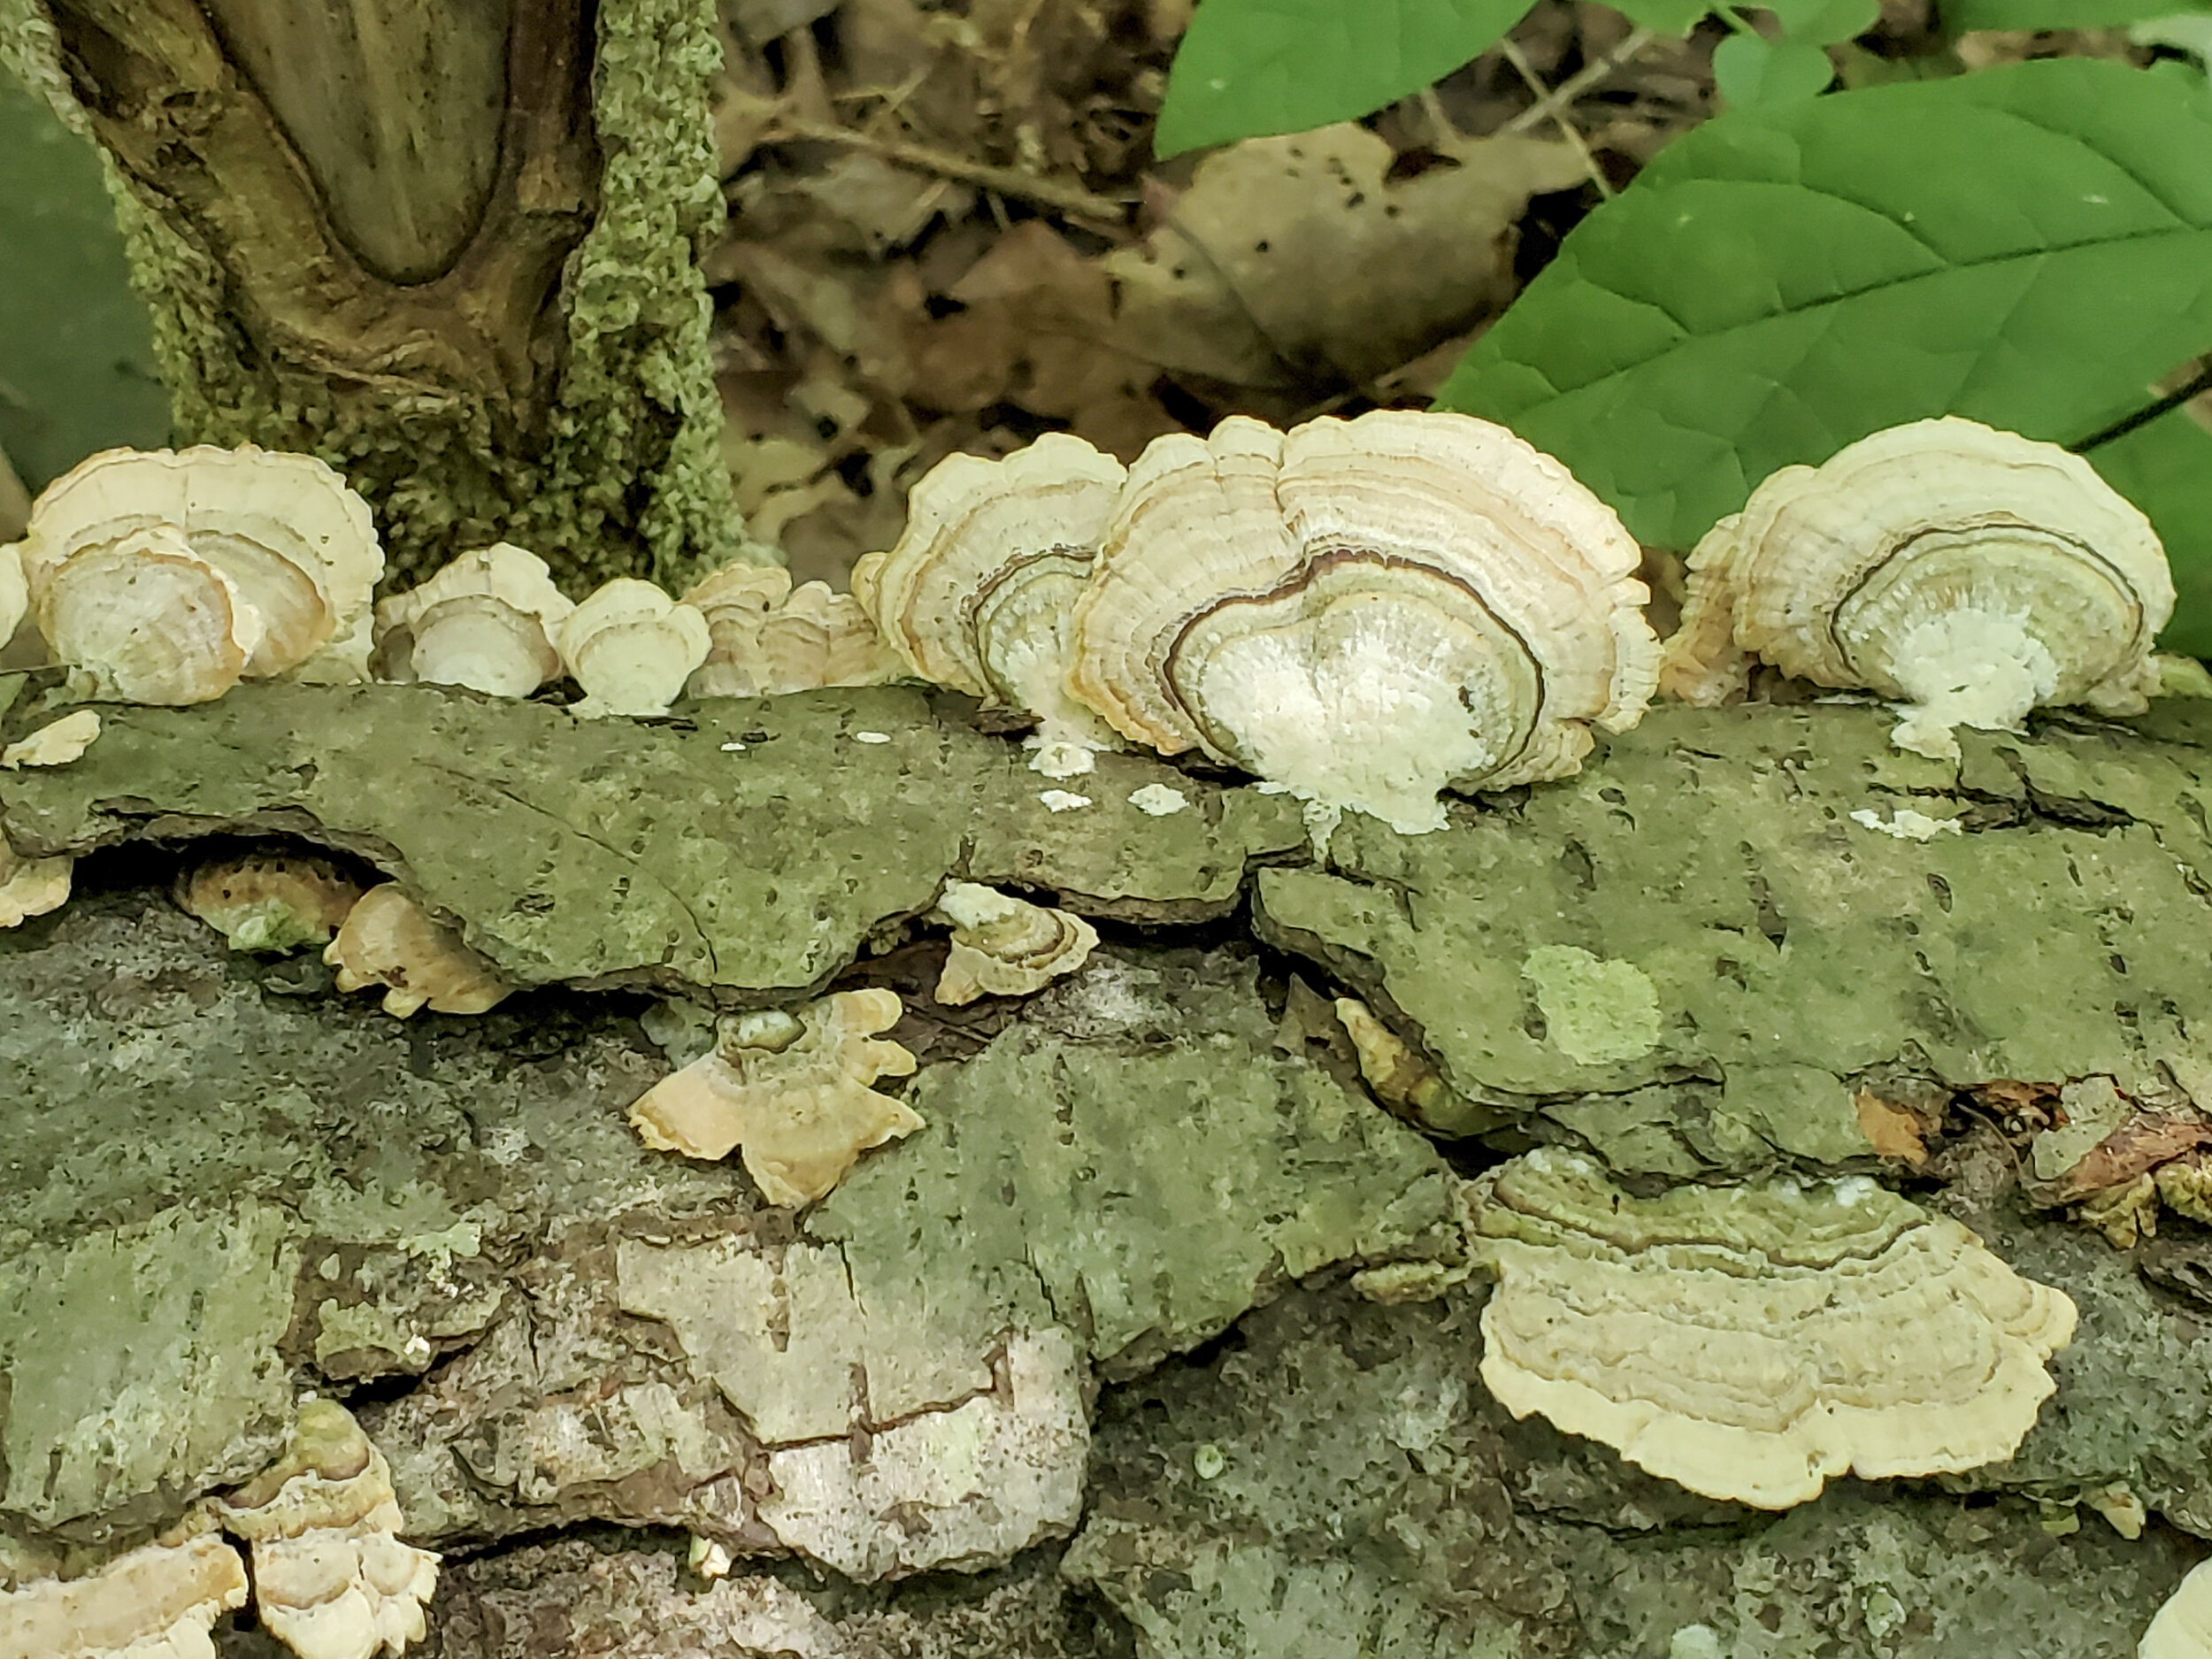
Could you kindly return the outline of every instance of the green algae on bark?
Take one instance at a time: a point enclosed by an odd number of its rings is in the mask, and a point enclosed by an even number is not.
[[[0,1173],[2,1374],[0,1535],[129,1542],[275,1451],[295,1390],[432,1374],[360,1409],[388,1457],[415,1537],[478,1540],[595,1517],[695,1529],[741,1554],[801,1549],[855,1572],[900,1571],[1007,1554],[1074,1517],[1088,1356],[1119,1372],[1202,1340],[1290,1278],[1344,1260],[1447,1257],[1456,1248],[1451,1179],[1429,1146],[1302,1060],[1277,1051],[1250,961],[1233,954],[1102,954],[968,1064],[939,1064],[918,1082],[929,1128],[872,1157],[830,1202],[802,1216],[759,1208],[741,1172],[644,1152],[623,1121],[624,1108],[663,1068],[624,1013],[540,993],[480,1017],[401,1023],[337,997],[311,964],[248,957],[153,894],[99,893],[0,941],[0,1000],[17,1011],[0,1043],[0,1081],[36,1103]],[[999,1479],[972,1502],[887,1483],[902,1447],[937,1467],[949,1447],[987,1474],[987,1453],[1052,1475],[1026,1509]],[[849,1493],[818,1449],[860,1425],[884,1448],[867,1486]],[[780,1335],[757,1317],[770,1304],[787,1310]]]
[[[1256,966],[1231,954],[1180,952],[1133,956],[1104,952],[964,1064],[927,1071],[907,1097],[928,1121],[944,1126],[863,1166],[809,1217],[807,1232],[841,1251],[860,1302],[926,1302],[949,1324],[1020,1315],[1071,1324],[1108,1376],[1129,1376],[1210,1336],[1280,1285],[1340,1261],[1452,1258],[1458,1248],[1454,1179],[1428,1144],[1305,1062],[1280,1053],[1255,989]]]
[[[280,1448],[292,1407],[291,1384],[277,1348],[290,1322],[298,1247],[288,1217],[274,1207],[248,1204],[227,1214],[169,1207],[142,1224],[93,1233],[65,1246],[35,1245],[12,1253],[0,1271],[0,1377],[7,1385],[0,1437],[0,1524],[16,1517],[39,1526],[104,1537],[114,1529],[164,1522],[177,1488],[201,1489],[251,1474]]]
[[[646,1154],[621,1120],[621,1108],[658,1066],[641,1040],[541,1009],[409,1027],[326,994],[315,1001],[280,968],[227,951],[213,933],[152,895],[82,897],[43,927],[0,935],[0,1087],[27,1106],[12,1126],[0,1194],[0,1529],[58,1530],[85,1540],[123,1540],[168,1521],[197,1494],[250,1473],[280,1447],[296,1386],[415,1371],[482,1329],[510,1294],[505,1268],[557,1214],[573,1219],[645,1204],[697,1209],[725,1200],[728,1178]]]
[[[1315,956],[1418,1036],[1459,1095],[1503,1108],[1556,1110],[1555,1124],[1624,1169],[1673,1174],[1794,1159],[1828,1164],[1871,1155],[1855,1113],[1849,1080],[1873,1067],[1901,1064],[1945,1087],[2108,1074],[2131,1094],[2208,1075],[2212,1030],[2202,1016],[2212,965],[2212,718],[2169,715],[2154,738],[2105,724],[2041,722],[2031,736],[1969,733],[1960,766],[1892,750],[1882,710],[1816,705],[1711,710],[1663,707],[1593,757],[1579,777],[1533,791],[1505,810],[1463,811],[1447,833],[1407,838],[1350,819],[1332,836],[1328,867],[1261,870],[1254,925],[1267,941]],[[1885,833],[1901,808],[1951,826],[1921,840]]]
[[[0,780],[0,807],[17,847],[79,849],[140,836],[173,838],[233,830],[288,831],[368,859],[447,918],[511,981],[693,986],[758,1002],[819,987],[852,960],[872,933],[926,910],[949,877],[1051,890],[1068,909],[1158,919],[1217,917],[1235,904],[1249,862],[1298,851],[1305,842],[1294,803],[1186,780],[1161,763],[1117,756],[1087,783],[1088,805],[1054,811],[1018,747],[932,718],[926,700],[910,690],[867,689],[689,703],[668,721],[578,720],[549,705],[503,702],[438,687],[266,684],[196,709],[104,708],[103,738],[79,763]],[[1162,777],[1176,778],[1193,806],[1168,817],[1148,815],[1127,797]]]

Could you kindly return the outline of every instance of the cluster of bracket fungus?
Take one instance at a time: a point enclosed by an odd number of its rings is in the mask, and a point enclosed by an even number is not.
[[[2034,706],[2082,704],[2102,713],[2139,713],[2159,684],[2151,643],[2171,613],[2175,595],[2163,551],[2147,520],[2072,453],[1962,419],[1947,417],[1885,430],[1848,446],[1819,468],[1786,467],[1760,484],[1741,512],[1723,520],[1692,553],[1683,626],[1669,643],[1662,688],[1691,703],[1717,703],[1742,687],[1752,658],[1824,687],[1870,689],[1904,706],[1897,743],[1938,758],[1956,757],[1955,726],[2013,729]]]
[[[211,1632],[215,1620],[244,1605],[249,1594],[244,1564],[235,1549],[202,1522],[171,1536],[125,1551],[88,1573],[72,1578],[41,1578],[0,1593],[0,1653],[12,1659],[82,1655],[87,1659],[215,1659]]]
[[[399,1540],[403,1521],[386,1462],[349,1412],[334,1402],[311,1400],[300,1407],[281,1459],[246,1485],[199,1503],[171,1531],[73,1578],[38,1578],[0,1592],[0,1654],[6,1659],[215,1659],[214,1622],[249,1601],[247,1563],[224,1534],[242,1541],[251,1552],[251,1599],[261,1627],[303,1659],[369,1659],[380,1653],[396,1655],[426,1633],[426,1607],[436,1585],[438,1556]]]
[[[900,1044],[879,1038],[902,1018],[901,998],[889,989],[838,992],[793,1010],[767,1010],[725,1018],[712,1049],[649,1089],[630,1107],[630,1120],[648,1147],[711,1161],[741,1148],[745,1168],[771,1204],[796,1207],[825,1197],[848,1172],[861,1153],[922,1128],[923,1120],[903,1103],[869,1087],[879,1077],[909,1077],[916,1068],[915,1057]]]
[[[373,668],[378,678],[402,683],[420,682],[465,687],[499,696],[525,697],[564,672],[555,637],[575,607],[553,584],[546,563],[527,549],[503,542],[460,555],[413,589],[384,599],[376,606]]]
[[[451,929],[434,919],[396,884],[375,886],[352,905],[325,952],[325,961],[335,969],[338,989],[348,992],[379,987],[386,988],[382,1006],[387,1013],[403,1019],[426,1007],[438,1013],[469,1014],[486,1012],[509,995],[513,988]]]
[[[380,1651],[396,1655],[426,1634],[426,1608],[436,1584],[438,1556],[399,1540],[403,1522],[386,1462],[345,1409],[327,1401],[310,1401],[300,1408],[284,1457],[252,1482],[211,1503],[210,1511],[224,1530],[247,1541],[251,1550],[256,1609],[262,1626],[304,1659],[365,1659]]]
[[[84,697],[175,705],[214,700],[241,680],[283,676],[434,683],[522,697],[565,672],[584,690],[579,714],[658,715],[688,688],[693,695],[750,695],[885,681],[900,668],[855,600],[814,582],[792,592],[787,572],[744,565],[712,574],[679,601],[648,581],[617,578],[575,604],[559,592],[536,554],[506,542],[464,552],[419,586],[369,606],[385,563],[367,504],[319,459],[246,446],[165,451],[111,450],[91,457],[40,495],[22,540],[0,547],[0,642],[28,615]]]
[[[242,446],[233,450],[204,446],[177,451],[111,450],[90,457],[39,495],[19,552],[29,608],[56,658],[75,670],[88,695],[140,703],[184,704],[215,699],[242,679],[265,679],[300,669],[319,649],[347,639],[364,619],[384,560],[366,503],[320,460]]]
[[[1815,1498],[1827,1479],[1848,1470],[1868,1479],[1956,1472],[2010,1457],[2055,1387],[2043,1362],[2071,1337],[2076,1310],[2062,1292],[2021,1279],[1955,1221],[1933,1216],[1862,1177],[1809,1186],[1780,1180],[1741,1187],[1683,1187],[1647,1200],[1616,1188],[1593,1160],[1540,1150],[1479,1177],[1470,1194],[1477,1258],[1500,1282],[1482,1313],[1484,1384],[1517,1417],[1537,1411],[1562,1429],[1612,1445],[1631,1462],[1703,1495],[1779,1509]]]
[[[1039,718],[1037,769],[1060,778],[1089,770],[1093,751],[1119,745],[1115,733],[1074,697],[1066,683],[1074,607],[1092,576],[1097,550],[1126,478],[1125,468],[1079,438],[1053,433],[998,462],[957,454],[937,465],[910,493],[907,528],[890,551],[865,556],[852,572],[853,592],[894,651],[921,678]]]
[[[1194,749],[1294,790],[1324,816],[1357,807],[1410,833],[1441,826],[1440,789],[1505,787],[1571,773],[1592,745],[1591,727],[1620,731],[1640,718],[1656,674],[1657,643],[1642,617],[1638,547],[1609,510],[1555,463],[1496,426],[1465,416],[1379,411],[1349,421],[1324,418],[1286,432],[1234,417],[1205,439],[1178,434],[1156,439],[1127,472],[1071,438],[1040,443],[999,465],[956,457],[918,487],[915,520],[897,549],[856,571],[856,589],[892,645],[925,677],[1026,709],[1044,721],[1045,757],[1071,770],[1116,735],[1172,756]]]
[[[738,564],[713,572],[682,595],[683,603],[698,609],[709,624],[710,649],[685,688],[689,697],[774,695],[823,687],[878,685],[902,676],[903,666],[885,644],[856,598],[815,580],[793,588],[788,572],[780,567]]]
[[[614,578],[573,605],[553,586],[542,560],[525,549],[503,543],[463,555],[417,588],[380,603],[373,670],[380,679],[466,686],[495,695],[520,697],[565,674],[586,694],[572,709],[579,716],[656,716],[682,697],[768,695],[826,687],[883,684],[902,670],[854,598],[812,581],[794,590],[787,571],[739,562],[710,573],[677,599],[645,580]]]
[[[241,851],[222,851],[186,863],[175,878],[171,895],[180,908],[218,931],[233,950],[274,955],[311,947],[319,949],[342,993],[380,988],[384,1012],[404,1019],[423,1010],[463,1016],[488,1012],[515,989],[453,929],[436,920],[396,882],[367,886],[328,856],[288,848],[255,847]]]
[[[985,995],[1025,996],[1079,969],[1099,941],[1096,930],[1086,920],[1064,910],[1033,904],[986,886],[952,880],[936,905],[936,915],[953,926],[949,956],[933,995],[941,1005],[963,1005]]]

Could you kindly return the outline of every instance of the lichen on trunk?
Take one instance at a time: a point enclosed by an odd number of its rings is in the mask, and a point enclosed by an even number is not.
[[[376,505],[396,576],[418,577],[462,548],[505,538],[534,546],[572,586],[624,572],[673,581],[734,550],[741,533],[721,463],[699,251],[721,219],[706,101],[718,58],[711,6],[696,0],[485,0],[426,9],[399,0],[332,0],[311,7],[250,0],[0,0],[0,57],[101,149],[139,290],[149,303],[180,442],[256,442],[315,453],[343,470]]]

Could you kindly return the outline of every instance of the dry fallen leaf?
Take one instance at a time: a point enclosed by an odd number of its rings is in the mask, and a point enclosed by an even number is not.
[[[1011,403],[1043,419],[1061,422],[1097,446],[1130,459],[1149,438],[1177,426],[1148,391],[1157,369],[1107,344],[1113,325],[1113,287],[1100,261],[1082,256],[1049,224],[1029,219],[1008,231],[950,285],[943,296],[961,309],[935,317],[917,283],[893,281],[887,298],[903,311],[912,376],[907,395],[918,406],[952,412]]]
[[[1391,179],[1394,155],[1386,142],[1356,126],[1340,125],[1299,135],[1245,141],[1207,158],[1151,238],[1151,250],[1118,250],[1103,261],[1121,288],[1118,345],[1148,361],[1248,386],[1279,388],[1333,378],[1359,383],[1393,369],[1503,306],[1513,292],[1510,232],[1532,195],[1570,188],[1586,176],[1579,155],[1564,143],[1523,137],[1457,141],[1445,157],[1409,178]]]
[[[1903,1106],[1889,1102],[1870,1090],[1862,1089],[1855,1096],[1858,1123],[1874,1151],[1882,1157],[1898,1159],[1917,1169],[1928,1156],[1924,1138],[1930,1125],[1924,1125],[1918,1115]]]

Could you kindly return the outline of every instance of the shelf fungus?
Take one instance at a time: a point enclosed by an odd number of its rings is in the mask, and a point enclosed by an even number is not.
[[[826,1196],[847,1173],[862,1152],[920,1129],[924,1121],[903,1103],[869,1087],[878,1078],[910,1076],[916,1060],[902,1045],[878,1037],[899,1020],[902,1006],[895,992],[880,988],[836,993],[793,1010],[763,1010],[725,1018],[714,1048],[646,1091],[632,1106],[629,1118],[648,1147],[711,1161],[741,1147],[745,1167],[771,1204],[796,1207]]]
[[[459,555],[418,587],[380,602],[376,608],[373,668],[380,680],[461,686],[503,697],[525,697],[563,673],[563,664],[554,639],[575,607],[554,585],[543,559],[519,546],[502,542]]]
[[[70,897],[74,858],[71,856],[35,858],[21,856],[0,834],[0,928],[14,927],[28,919],[58,910]]]
[[[364,895],[364,887],[331,861],[311,854],[259,851],[212,856],[185,866],[177,878],[173,895],[180,908],[220,932],[233,949],[265,955],[328,945]]]
[[[712,572],[684,594],[681,602],[699,610],[708,624],[710,645],[704,659],[689,679],[686,694],[694,697],[775,695],[827,687],[877,685],[905,676],[905,666],[882,641],[873,623],[852,595],[833,593],[824,582],[808,582],[793,590],[788,572],[778,566],[734,564]]]
[[[562,662],[587,695],[570,710],[578,716],[654,716],[664,714],[710,651],[710,637],[706,619],[695,607],[672,600],[653,583],[633,578],[617,578],[602,585],[576,607],[558,629],[557,645]]]
[[[980,884],[950,880],[936,906],[936,916],[952,925],[951,948],[933,995],[940,1005],[963,1005],[985,995],[1021,997],[1039,991],[1054,979],[1077,972],[1099,941],[1096,931],[1087,920],[1063,910],[1033,904]]]
[[[80,758],[99,735],[102,721],[96,710],[84,708],[44,725],[25,738],[0,750],[0,766],[11,770],[62,765]]]
[[[377,987],[387,987],[382,1005],[386,1012],[403,1019],[426,1007],[436,1012],[469,1015],[488,1011],[513,989],[451,929],[435,921],[395,883],[373,887],[354,904],[323,955],[325,962],[335,968],[338,989],[349,992]]]
[[[1802,1186],[1783,1180],[1741,1187],[1682,1187],[1649,1200],[1622,1192],[1587,1158],[1538,1150],[1486,1173],[1470,1188],[1477,1261],[1500,1281],[1482,1314],[1484,1383],[1517,1417],[1538,1411],[1562,1430],[1610,1444],[1632,1463],[1705,1496],[1778,1509],[1808,1501],[1846,1470],[1869,1479],[1955,1472],[2009,1458],[2055,1386],[2043,1362],[2071,1338],[2076,1310],[2063,1293],[2019,1278],[1956,1221],[1931,1215],[1863,1178]]]
[[[0,1659],[216,1659],[211,1632],[217,1619],[246,1603],[248,1590],[244,1564],[236,1549],[203,1523],[181,1537],[165,1538],[124,1552],[89,1574],[68,1579],[41,1578],[0,1593]]]
[[[2156,1612],[2139,1641],[2136,1659],[2212,1659],[2212,1563],[2200,1563],[2182,1578],[2178,1586]]]
[[[1593,743],[1592,726],[1618,732],[1639,720],[1656,675],[1657,643],[1640,611],[1648,592],[1634,577],[1641,552],[1614,514],[1556,462],[1493,424],[1460,415],[1379,411],[1349,421],[1322,418],[1284,434],[1247,418],[1231,418],[1205,440],[1178,434],[1155,440],[1133,467],[1075,618],[1070,688],[1124,735],[1171,755],[1194,749],[1292,789],[1322,818],[1354,807],[1411,833],[1443,825],[1440,789],[1499,788],[1572,773]]]
[[[1114,733],[1068,691],[1071,631],[1076,603],[1092,577],[1099,541],[1113,514],[1126,473],[1120,463],[1071,435],[1052,433],[1000,461],[955,454],[936,465],[912,488],[906,529],[889,552],[866,555],[853,570],[853,590],[891,647],[922,678],[1040,718],[1034,765],[1048,777],[1073,776],[1089,769],[1095,750],[1119,746]]]
[[[204,445],[179,451],[109,450],[93,457],[48,487],[37,500],[20,551],[32,611],[55,657],[78,672],[91,695],[139,703],[180,704],[211,700],[242,679],[264,679],[297,669],[329,641],[345,637],[365,615],[384,560],[366,503],[319,459],[244,445],[232,450]]]
[[[303,1659],[366,1659],[379,1652],[396,1655],[426,1635],[426,1608],[436,1584],[439,1556],[403,1542],[397,1535],[403,1524],[386,1462],[342,1406],[317,1399],[301,1406],[283,1458],[252,1481],[207,1505],[220,1527],[250,1544],[257,1616],[262,1626]]]
[[[2037,705],[2083,704],[2107,715],[2140,712],[2161,682],[2151,644],[2172,611],[2174,591],[2164,553],[2148,521],[2069,451],[1955,417],[1886,429],[1847,447],[1820,467],[1786,466],[1757,487],[1742,512],[1722,520],[1692,552],[1683,626],[1668,645],[1661,687],[1692,703],[1716,704],[1743,687],[1753,658],[1819,686],[1867,688],[1901,705],[1897,746],[1937,758],[1956,757],[1955,726],[2011,730]]]

